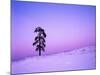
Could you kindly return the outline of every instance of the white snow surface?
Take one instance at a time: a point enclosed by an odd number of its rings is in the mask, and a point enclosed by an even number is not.
[[[31,73],[44,72],[61,71],[65,71],[74,70],[80,70],[91,69],[95,69],[96,67],[96,58],[95,58],[96,56],[95,51],[96,47],[94,46],[87,46],[89,47],[85,47],[73,50],[69,52],[64,52],[56,54],[44,56],[39,56],[27,58],[24,60],[12,62],[12,74],[28,73]]]

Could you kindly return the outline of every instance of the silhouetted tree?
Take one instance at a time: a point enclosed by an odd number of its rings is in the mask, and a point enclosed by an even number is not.
[[[45,44],[46,33],[45,33],[44,29],[40,28],[42,27],[37,27],[34,32],[37,32],[38,34],[35,38],[35,43],[34,41],[33,46],[36,45],[36,51],[39,51],[39,56],[41,56],[41,51],[45,51],[45,49],[44,49],[46,45]]]

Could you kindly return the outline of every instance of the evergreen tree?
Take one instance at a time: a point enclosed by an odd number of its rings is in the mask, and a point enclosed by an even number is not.
[[[46,33],[45,33],[44,29],[40,28],[42,27],[37,27],[34,32],[37,32],[38,34],[35,38],[35,43],[34,41],[33,46],[36,45],[36,51],[39,51],[39,56],[41,56],[41,51],[45,51],[45,49],[44,49],[46,45],[45,44]]]

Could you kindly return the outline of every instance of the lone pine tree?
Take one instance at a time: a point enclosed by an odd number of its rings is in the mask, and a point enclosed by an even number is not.
[[[46,45],[45,44],[46,33],[45,33],[44,29],[40,28],[42,27],[37,27],[34,32],[37,32],[38,33],[36,37],[35,38],[35,43],[34,41],[33,46],[36,45],[36,52],[37,50],[39,52],[39,56],[41,56],[41,51],[45,51],[45,49],[44,49]]]

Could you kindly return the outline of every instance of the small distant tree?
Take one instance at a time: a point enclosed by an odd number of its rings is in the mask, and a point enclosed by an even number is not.
[[[41,56],[41,51],[45,51],[45,49],[44,49],[46,45],[45,44],[46,33],[45,33],[44,29],[40,28],[42,27],[37,27],[34,32],[37,32],[38,33],[36,37],[35,38],[35,43],[34,41],[33,46],[36,45],[36,49],[35,50],[39,52],[39,56]]]

